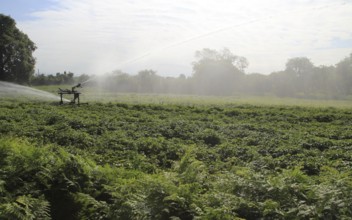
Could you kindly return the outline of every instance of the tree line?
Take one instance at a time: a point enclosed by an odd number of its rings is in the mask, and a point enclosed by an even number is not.
[[[100,84],[100,86],[108,91],[113,92],[148,93],[183,94],[225,96],[240,95],[273,95],[283,97],[328,98],[347,98],[352,95],[352,54],[339,62],[333,66],[315,66],[307,57],[298,57],[289,59],[284,70],[274,72],[269,75],[265,75],[257,73],[251,74],[245,74],[245,68],[249,65],[246,58],[234,55],[226,48],[220,51],[209,49],[204,49],[195,53],[196,61],[192,63],[193,69],[193,75],[187,78],[183,73],[177,77],[165,77],[158,75],[156,71],[152,70],[142,70],[137,75],[133,75],[120,71],[115,71],[103,77],[92,85]]]
[[[65,85],[83,82],[89,79],[89,75],[83,74],[79,76],[74,76],[74,73],[65,71],[62,73],[59,72],[54,75],[52,74],[46,75],[48,74],[39,74],[32,76],[30,80],[30,84],[35,86],[42,85]]]

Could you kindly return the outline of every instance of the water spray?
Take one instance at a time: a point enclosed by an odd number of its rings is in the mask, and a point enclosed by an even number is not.
[[[8,82],[0,81],[0,97],[11,97],[20,98],[18,97],[34,98],[44,100],[57,100],[60,98],[59,97],[51,93],[44,91],[25,86],[20,85]],[[69,100],[63,99],[63,101],[67,101]]]
[[[193,36],[187,39],[184,39],[170,44],[147,52],[127,60],[122,62],[118,64],[118,68],[120,68],[125,65],[135,63],[145,58],[155,54],[159,53],[168,49],[176,47],[187,43],[193,41],[204,38],[230,30],[235,28],[254,23],[262,22],[262,21],[271,19],[275,17],[286,16],[289,14],[294,14],[301,11],[304,12],[309,12],[313,10],[319,10],[327,8],[335,7],[337,6],[344,5],[348,2],[346,1],[342,1],[340,2],[336,2],[331,4],[327,4],[313,7],[305,9],[305,10],[300,9],[284,11],[279,13],[267,16],[257,18],[243,22],[238,23],[223,27]]]

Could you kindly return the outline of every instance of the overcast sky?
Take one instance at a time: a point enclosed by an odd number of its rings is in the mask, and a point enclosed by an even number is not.
[[[195,51],[207,48],[219,50],[225,47],[230,49],[234,54],[246,57],[250,63],[246,73],[255,72],[265,74],[284,69],[287,58],[306,56],[316,65],[334,65],[352,52],[352,0],[242,0],[85,0],[0,0],[0,12],[15,18],[18,27],[34,41],[38,48],[34,55],[37,59],[36,67],[40,72],[50,74],[58,72],[69,71],[76,73],[99,74],[119,70],[134,74],[143,69],[154,69],[159,75],[170,76],[177,76],[181,74],[191,75]]]

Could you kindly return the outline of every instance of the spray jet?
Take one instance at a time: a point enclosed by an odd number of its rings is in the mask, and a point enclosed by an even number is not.
[[[78,84],[72,87],[72,92],[75,92],[75,89],[78,88],[82,88],[82,87],[81,83],[78,83]]]

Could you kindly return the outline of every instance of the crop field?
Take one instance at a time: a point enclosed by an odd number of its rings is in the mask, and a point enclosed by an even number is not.
[[[352,219],[352,112],[349,103],[336,104],[338,108],[326,107],[318,103],[312,105],[279,103],[270,104],[262,102],[254,106],[254,100],[236,102],[223,98],[218,102],[187,97],[162,98],[142,101],[142,96],[130,96],[128,100],[118,102],[108,99],[102,102],[92,102],[82,106],[59,105],[55,102],[29,101],[3,98],[0,104],[0,219],[198,219]]]

